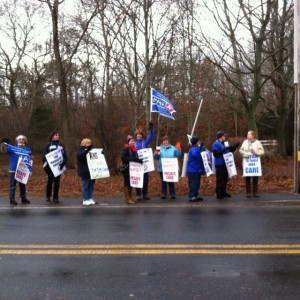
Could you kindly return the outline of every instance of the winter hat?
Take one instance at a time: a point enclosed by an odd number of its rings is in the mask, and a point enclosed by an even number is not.
[[[129,135],[128,134],[127,139],[128,144],[130,140],[133,139],[133,136]]]
[[[218,139],[226,135],[224,131],[219,131],[216,133],[217,139]]]
[[[199,140],[200,139],[196,136],[193,136],[190,141],[191,145],[196,145]]]

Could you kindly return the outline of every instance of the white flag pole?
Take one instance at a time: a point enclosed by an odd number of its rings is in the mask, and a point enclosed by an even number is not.
[[[196,124],[197,123],[201,108],[202,107],[203,99],[201,99],[198,109],[194,123],[192,130],[190,135],[186,135],[188,136],[189,144],[190,142],[190,140],[193,135],[195,130]]]

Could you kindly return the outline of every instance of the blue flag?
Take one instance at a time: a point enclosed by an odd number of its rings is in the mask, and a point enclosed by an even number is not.
[[[176,111],[171,101],[162,94],[155,90],[156,89],[151,88],[151,112],[157,112],[162,116],[170,118],[174,120],[176,120],[175,119],[172,114]]]

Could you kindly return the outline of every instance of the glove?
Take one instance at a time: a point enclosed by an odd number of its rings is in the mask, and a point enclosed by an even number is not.
[[[60,171],[64,168],[65,164],[63,163],[59,165],[59,169]]]
[[[88,149],[90,151],[93,147],[93,145],[88,146],[86,149]]]
[[[177,149],[181,149],[181,143],[179,142],[177,142],[175,146]]]
[[[155,150],[154,154],[156,155],[160,155],[160,151],[159,150]]]
[[[138,163],[143,164],[143,159],[138,159]]]
[[[148,126],[148,130],[152,130],[153,128],[153,123],[151,122],[149,122]]]
[[[101,153],[104,155],[104,152],[103,149]]]

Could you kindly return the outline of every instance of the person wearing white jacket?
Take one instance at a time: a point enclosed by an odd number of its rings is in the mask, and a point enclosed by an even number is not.
[[[264,149],[260,141],[256,139],[256,135],[254,131],[248,131],[247,135],[247,139],[243,142],[239,150],[239,151],[243,158],[247,158],[253,154],[260,156],[264,154]],[[246,187],[246,197],[250,198],[253,194],[253,197],[258,198],[258,181],[259,177],[257,176],[247,176],[245,177]],[[251,191],[251,180],[252,182],[252,194]]]

